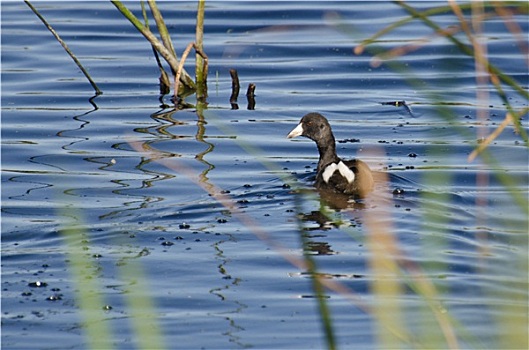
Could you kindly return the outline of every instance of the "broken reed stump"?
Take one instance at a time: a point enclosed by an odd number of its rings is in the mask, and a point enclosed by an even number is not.
[[[229,70],[232,82],[232,92],[230,98],[230,102],[232,110],[236,110],[240,108],[239,107],[237,101],[240,90],[240,84],[237,69],[231,69]],[[255,90],[256,86],[252,83],[250,83],[247,90],[246,95],[248,103],[247,108],[249,110],[255,110]]]
[[[256,88],[255,84],[251,83],[248,86],[247,92],[246,95],[248,102],[247,110],[254,110],[255,108],[255,88]]]
[[[230,74],[232,81],[232,92],[230,98],[230,103],[232,107],[232,109],[238,109],[238,106],[237,101],[240,89],[240,87],[237,70],[233,69],[230,69]]]

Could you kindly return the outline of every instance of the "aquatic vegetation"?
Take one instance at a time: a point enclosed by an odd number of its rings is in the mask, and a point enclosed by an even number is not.
[[[188,44],[179,62],[168,30],[163,19],[163,17],[154,0],[150,0],[148,3],[157,26],[161,41],[153,34],[149,28],[148,19],[143,1],[141,2],[144,24],[120,1],[111,1],[117,8],[153,46],[154,53],[159,52],[170,66],[174,76],[174,97],[176,101],[180,96],[184,96],[192,92],[196,91],[197,99],[204,100],[207,96],[207,85],[208,59],[203,50],[203,33],[205,2],[204,0],[199,0],[198,4],[196,34],[196,41]],[[183,67],[186,59],[189,53],[193,47],[197,55],[195,72],[196,82],[194,82]],[[167,75],[164,71],[158,59],[157,60],[161,73],[160,81],[161,87],[161,91],[165,91],[168,87]],[[182,90],[179,88],[182,83]]]
[[[207,93],[208,58],[203,49],[203,33],[205,0],[198,0],[196,35],[196,42],[189,43],[184,51],[180,60],[176,54],[168,29],[158,8],[155,0],[149,0],[148,4],[157,26],[158,31],[161,38],[159,40],[150,29],[147,13],[143,1],[141,1],[141,6],[144,24],[120,1],[111,1],[114,5],[152,45],[154,54],[160,71],[160,93],[167,94],[170,90],[171,82],[159,58],[158,52],[170,66],[174,79],[174,99],[177,104],[182,98],[195,92],[198,100],[205,101]],[[94,89],[97,95],[103,94],[102,92],[67,44],[29,1],[24,1],[50,31],[83,73]],[[186,59],[192,48],[196,51],[196,57],[195,82],[183,67]]]
[[[373,55],[372,67],[388,66],[425,97],[422,102],[398,101],[383,104],[405,110],[412,118],[414,105],[427,104],[450,133],[465,141],[473,139],[474,149],[468,156],[469,164],[476,164],[480,192],[476,196],[474,225],[463,229],[475,246],[475,259],[484,262],[478,266],[499,283],[503,283],[502,274],[508,275],[508,284],[496,294],[474,283],[477,293],[490,294],[490,304],[483,304],[496,318],[493,326],[501,336],[496,344],[504,348],[527,348],[527,294],[521,294],[513,286],[527,283],[527,236],[522,233],[528,222],[511,222],[497,218],[512,235],[508,244],[513,247],[511,264],[496,269],[487,249],[488,241],[497,244],[489,235],[488,212],[487,202],[493,200],[494,192],[485,191],[490,177],[497,178],[504,187],[493,191],[506,191],[522,214],[528,213],[527,192],[493,152],[495,140],[508,131],[516,132],[523,147],[527,147],[527,132],[522,123],[528,112],[526,88],[488,61],[481,28],[486,21],[493,18],[503,20],[515,38],[522,34],[512,16],[518,13],[527,13],[527,5],[523,3],[490,3],[458,4],[450,1],[447,6],[419,10],[402,2],[396,2],[410,15],[366,39],[364,34],[344,21],[336,14],[328,17],[330,24],[350,37],[356,53],[368,52]],[[303,220],[299,216],[293,221],[297,228],[302,253],[290,251],[268,235],[268,229],[237,208],[235,200],[226,190],[211,183],[207,175],[214,167],[205,157],[215,147],[206,134],[206,123],[222,129],[222,124],[217,122],[214,109],[205,117],[206,103],[197,103],[197,139],[206,148],[195,157],[206,168],[200,173],[173,159],[166,158],[150,144],[130,139],[129,145],[142,157],[142,162],[155,162],[186,178],[205,191],[251,232],[303,274],[309,276],[321,321],[323,338],[328,349],[338,348],[336,325],[329,299],[330,295],[349,301],[352,307],[374,318],[374,330],[380,348],[488,348],[491,344],[483,344],[473,333],[471,325],[446,302],[446,293],[457,285],[451,279],[460,278],[451,273],[440,254],[451,254],[449,223],[457,213],[453,212],[453,194],[448,191],[436,191],[447,184],[456,184],[454,171],[441,164],[417,166],[423,175],[422,182],[431,190],[419,192],[417,231],[421,233],[422,250],[411,257],[396,235],[396,222],[380,214],[389,212],[394,202],[374,199],[366,209],[358,209],[364,216],[365,237],[358,237],[358,231],[343,229],[353,241],[360,241],[366,248],[370,275],[364,279],[369,283],[370,300],[358,297],[353,288],[318,266]],[[420,73],[400,61],[405,55],[438,38],[447,40],[457,51],[473,60],[476,70],[477,87],[476,102],[468,107],[477,112],[478,121],[472,130],[463,127],[451,109],[452,101],[446,101],[421,81]],[[169,87],[171,83],[158,58],[159,53],[168,62],[178,86],[194,89],[206,84],[207,68],[198,53],[195,82],[183,68],[184,59],[194,49],[200,48],[201,34],[187,49],[178,61],[166,27],[154,1],[148,1],[162,40],[151,40],[161,73],[161,86]],[[152,339],[160,341],[155,347],[163,346],[163,336],[158,328],[143,327],[147,323],[156,324],[156,315],[140,312],[154,308],[152,300],[135,298],[130,292],[129,309],[137,337],[144,342],[139,347],[153,346]],[[432,29],[433,33],[406,45],[382,49],[383,35],[413,22],[419,22]],[[73,274],[79,278],[86,275],[79,271],[79,266],[91,266],[70,238],[83,233],[67,226],[63,231]],[[285,187],[292,190],[293,213],[302,213],[303,201],[320,201],[315,193],[306,193],[291,176],[280,175]],[[489,103],[487,94],[496,94],[504,103],[504,119],[491,130],[486,122]],[[236,139],[238,145],[277,174],[286,173],[262,156],[264,152],[250,142]],[[323,198],[320,212],[333,227],[341,227],[351,213],[330,209]],[[118,1],[113,2],[148,40],[153,35],[148,26],[146,10],[142,5],[143,23],[135,17]],[[123,277],[140,280],[144,273],[138,259],[127,259],[120,268]],[[81,294],[79,305],[90,325],[97,325],[97,319],[90,319],[94,309],[100,310],[105,301],[99,299],[89,305],[82,302],[95,296]],[[92,348],[107,347],[109,335],[97,336],[99,329],[86,328]],[[436,21],[436,15],[451,13],[460,25],[445,27]],[[435,157],[443,151],[432,146],[427,156]],[[520,41],[520,55],[527,55],[526,42]],[[442,134],[432,131],[432,140],[443,140]],[[169,122],[174,111],[165,111],[163,118]],[[141,284],[138,294],[144,297],[149,294]],[[406,192],[394,190],[395,202]],[[522,98],[523,103],[513,103],[512,95]],[[384,159],[385,154],[374,154],[373,159]],[[236,135],[234,130],[224,131],[226,135]],[[203,18],[197,21],[197,29],[203,25]],[[472,279],[479,271],[474,271],[467,276]],[[180,229],[188,229],[189,225],[182,223]],[[416,158],[417,154],[409,152],[409,158]],[[90,286],[88,290],[97,290],[99,286]],[[196,95],[206,96],[206,90]],[[355,142],[353,138],[341,142]]]

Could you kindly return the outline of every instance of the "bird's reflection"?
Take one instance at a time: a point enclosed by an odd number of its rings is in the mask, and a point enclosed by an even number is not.
[[[339,193],[333,191],[320,189],[318,192],[323,203],[327,205],[330,208],[337,211],[349,209],[365,209],[366,207],[365,202],[356,197]]]
[[[306,246],[305,249],[306,252],[310,252],[315,255],[332,255],[336,254],[336,253],[327,242],[308,241]]]
[[[326,190],[301,190],[297,195],[305,199],[316,200],[320,207],[316,210],[312,206],[312,210],[298,213],[298,218],[301,222],[303,227],[302,232],[306,239],[303,249],[306,253],[314,255],[334,255],[340,253],[333,249],[330,243],[324,239],[334,230],[351,229],[361,225],[361,215],[357,215],[367,208],[366,199],[360,199]],[[304,201],[304,203],[310,202],[314,204],[314,201]]]

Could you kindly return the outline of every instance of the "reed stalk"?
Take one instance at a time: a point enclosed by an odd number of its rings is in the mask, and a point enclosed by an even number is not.
[[[131,23],[151,44],[160,54],[164,58],[171,68],[173,72],[177,72],[178,70],[179,63],[173,50],[169,49],[152,33],[148,27],[144,26],[138,18],[120,1],[112,0],[111,2]],[[196,91],[196,86],[192,79],[186,71],[183,69],[179,81],[186,89]],[[163,27],[162,23],[158,24]],[[149,1],[150,5],[153,1]]]
[[[152,15],[155,20],[159,34],[162,40],[163,44],[169,52],[173,54],[178,61],[178,57],[175,50],[168,30],[162,15],[157,6],[156,1],[152,0],[148,0],[148,4],[151,10]],[[175,74],[175,71],[172,72]]]
[[[203,52],[203,37],[204,33],[203,29],[204,25],[205,0],[198,0],[197,16],[196,25],[196,39],[195,37],[196,50],[197,52],[195,56],[196,57],[195,78],[197,90],[196,93],[198,100],[205,100],[207,97],[207,65],[204,61],[203,55],[199,53],[199,51]]]
[[[175,79],[174,87],[174,99],[177,104],[182,100],[178,96],[185,96],[189,90],[196,92],[197,100],[205,102],[207,95],[207,85],[208,59],[203,50],[203,33],[205,4],[205,0],[198,0],[196,32],[196,41],[187,46],[179,63],[168,29],[162,15],[157,6],[155,0],[148,0],[149,7],[154,18],[162,41],[159,41],[150,30],[148,24],[142,1],[142,8],[146,25],[142,24],[121,1],[111,1],[116,7],[144,36],[151,44],[154,49],[161,54],[170,66]],[[183,67],[184,63],[191,48],[194,48],[196,53],[195,83]],[[165,87],[167,82],[166,75],[161,68],[161,75],[160,79],[161,85],[161,91],[166,92]]]
[[[180,77],[183,70],[183,66],[192,48],[194,48],[197,55],[202,56],[202,62],[204,66],[203,70],[207,71],[208,58],[203,51],[199,49],[195,43],[189,43],[184,52],[180,61],[175,78],[175,93],[174,98],[177,103],[179,103],[179,97],[177,93],[180,80]],[[198,102],[205,102],[205,97],[203,96],[200,100],[197,95]]]
[[[53,28],[38,11],[29,1],[25,0],[24,1],[26,4],[35,14],[52,34],[53,34],[56,39],[61,45],[67,53],[72,59],[85,76],[95,91],[96,95],[101,95],[102,92],[97,85],[93,80],[88,72],[82,65],[73,52],[69,48],[67,44],[62,39],[59,35]]]
[[[155,48],[151,45],[156,62],[160,72],[159,83],[160,83],[159,87],[161,95],[167,95],[170,91],[170,82],[169,77],[162,65],[159,57],[158,53]],[[146,10],[143,1],[140,2],[145,25],[149,29],[149,22]]]

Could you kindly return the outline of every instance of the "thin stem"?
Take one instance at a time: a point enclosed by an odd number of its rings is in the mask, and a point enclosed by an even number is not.
[[[174,84],[175,85],[174,92],[174,96],[176,102],[178,97],[179,83],[180,78],[183,68],[183,66],[191,49],[194,45],[194,43],[189,43],[181,57],[180,63],[176,71],[175,79]]]
[[[155,20],[157,27],[159,33],[161,38],[164,45],[171,54],[173,54],[176,59],[178,59],[171,40],[169,32],[165,23],[163,17],[156,4],[155,0],[148,0],[148,4],[151,10],[151,12]],[[173,73],[174,75],[174,70]]]
[[[26,5],[30,8],[43,23],[47,28],[54,36],[73,60],[88,80],[92,86],[95,91],[96,95],[102,94],[102,91],[98,88],[97,84],[93,81],[89,74],[84,68],[80,62],[67,45],[60,37],[58,34],[44,18],[32,5],[29,1],[25,0]]]
[[[170,92],[170,83],[168,75],[164,69],[161,63],[157,50],[151,45],[158,67],[160,71],[160,75],[159,80],[160,84],[159,89],[160,87],[160,94],[165,95]],[[148,18],[145,8],[143,0],[139,3],[141,3],[141,7],[144,20],[145,26],[150,30]]]
[[[196,44],[194,43],[189,43],[181,58],[180,63],[176,71],[175,80],[174,85],[175,83],[175,94],[174,92],[175,101],[178,101],[178,91],[180,79],[180,77],[183,71],[183,66],[192,48],[194,48],[197,53],[198,54],[204,59],[204,63],[207,68],[207,61],[208,61],[207,57],[203,51],[197,48]]]
[[[151,31],[145,26],[141,22],[127,7],[123,5],[122,1],[112,0],[111,2],[136,28],[151,44],[162,56],[167,62],[171,67],[172,70],[176,72],[178,69],[179,64],[174,52],[172,53],[165,47],[163,43],[159,41]],[[183,70],[180,77],[184,85],[191,90],[195,90],[195,84],[187,72]]]
[[[205,0],[199,0],[198,3],[197,13],[196,28],[196,39],[195,37],[196,51],[197,51],[196,55],[195,81],[197,85],[197,99],[205,99],[207,96],[207,87],[206,83],[207,79],[207,66],[206,62],[203,57],[198,51],[203,51],[203,34],[204,20],[205,4]]]
[[[504,73],[489,62],[483,62],[487,71],[498,76],[501,81],[510,86],[522,96],[526,99],[529,99],[529,93],[518,84],[515,79]],[[438,25],[428,18],[425,12],[420,12],[402,1],[397,1],[396,3],[403,8],[414,18],[418,18],[431,28],[437,31],[443,30]],[[474,58],[474,53],[473,48],[466,45],[452,35],[446,35],[445,37],[450,41],[463,53]]]

